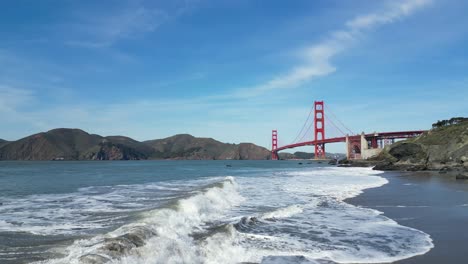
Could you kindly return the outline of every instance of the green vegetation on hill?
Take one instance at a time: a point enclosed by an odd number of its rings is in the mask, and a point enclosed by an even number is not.
[[[384,150],[376,159],[385,162],[378,165],[376,169],[416,170],[438,170],[444,168],[455,168],[464,169],[468,168],[468,119],[457,118],[452,120],[459,120],[454,122],[447,122],[439,121],[435,127],[431,130],[418,137],[398,142],[387,147]]]
[[[457,124],[464,122],[468,122],[468,118],[460,117],[455,117],[448,120],[440,120],[437,122],[433,124],[432,123],[432,128],[440,128],[440,127],[452,125]]]
[[[178,135],[164,139],[141,142],[122,136],[111,136],[105,137],[91,134],[79,129],[68,129],[62,128],[48,131],[29,136],[19,140],[11,142],[0,141],[0,160],[127,160],[150,159],[267,159],[271,156],[268,150],[250,143],[230,144],[223,143],[210,138],[196,138],[190,135]]]

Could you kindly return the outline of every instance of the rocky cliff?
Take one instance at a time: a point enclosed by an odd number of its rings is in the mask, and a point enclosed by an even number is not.
[[[383,152],[373,160],[380,161],[375,168],[379,170],[468,170],[468,121],[464,121],[456,124],[440,126],[436,126],[431,130],[418,137],[395,143],[385,148]]]
[[[10,142],[0,141],[0,160],[128,160],[151,159],[268,159],[271,153],[266,149],[249,143],[235,144],[226,144],[210,138],[196,138],[190,135],[178,135],[164,139],[141,142],[122,136],[111,136],[105,137],[88,133],[79,129],[70,129],[60,128],[32,135],[19,140]]]

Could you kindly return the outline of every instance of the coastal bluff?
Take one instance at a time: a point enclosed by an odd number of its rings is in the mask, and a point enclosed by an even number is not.
[[[265,160],[270,158],[270,151],[260,146],[250,143],[231,144],[220,142],[211,138],[200,138],[185,134],[181,134],[166,138],[141,142],[125,136],[102,136],[88,133],[80,129],[59,128],[39,133],[14,141],[0,140],[0,160],[132,160],[165,159],[206,160],[226,159],[241,160]]]
[[[459,119],[444,120],[434,124],[432,129],[417,137],[398,142],[386,147],[379,155],[371,160],[378,163],[373,169],[380,170],[398,170],[417,171],[424,170],[455,171],[468,171],[468,118],[457,118]]]

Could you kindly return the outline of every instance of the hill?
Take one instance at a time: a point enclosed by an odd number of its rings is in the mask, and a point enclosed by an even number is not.
[[[159,159],[230,159],[243,160],[252,159],[256,160],[263,159],[268,159],[270,155],[270,151],[262,147],[249,143],[233,144],[223,143],[210,138],[197,138],[187,134],[181,134],[163,139],[153,140],[142,142],[153,148],[154,152],[152,157]]]
[[[0,159],[3,160],[106,160],[137,159],[148,158],[151,151],[150,147],[140,147],[134,140],[123,137],[110,137],[106,138],[98,135],[91,134],[79,129],[70,129],[60,128],[32,135],[10,143],[0,148]]]
[[[79,129],[60,128],[32,135],[13,142],[0,141],[0,160],[128,160],[151,159],[267,159],[271,153],[266,149],[249,143],[233,144],[223,143],[210,138],[196,138],[190,135],[178,135],[164,139],[141,142],[122,136],[112,136],[104,137],[99,135],[91,134]]]
[[[395,143],[385,148],[383,152],[374,159],[381,162],[374,168],[381,170],[436,170],[445,169],[443,170],[459,169],[464,170],[468,169],[468,120],[459,118],[460,122],[444,122],[440,121],[433,125],[433,129],[418,137]]]
[[[32,135],[19,140],[11,142],[0,149],[0,159],[5,160],[49,160],[62,158],[65,159],[79,159],[81,151],[88,149],[100,143],[101,137],[90,135],[82,130],[74,129],[55,129],[53,130]]]
[[[0,148],[5,145],[9,143],[10,142],[2,139],[0,139]]]

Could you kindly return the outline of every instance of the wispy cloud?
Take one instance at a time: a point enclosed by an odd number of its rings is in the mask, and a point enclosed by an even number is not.
[[[381,25],[392,23],[406,16],[410,15],[419,9],[424,7],[430,4],[432,0],[407,0],[403,1],[399,1],[389,2],[386,7],[385,10],[378,12],[368,14],[359,16],[347,22],[346,25],[351,31],[351,33]]]
[[[77,39],[69,40],[65,43],[72,46],[78,46],[90,48],[98,48],[111,46],[117,41],[122,39],[134,37],[144,33],[155,31],[159,26],[169,19],[169,14],[162,10],[146,8],[145,7],[132,8],[134,9],[129,8],[113,14],[93,18],[89,18],[78,25],[75,26],[75,30],[79,32],[79,35],[83,38]]]
[[[402,0],[389,2],[381,10],[366,14],[356,16],[355,18],[344,23],[343,29],[331,32],[320,42],[306,47],[300,50],[299,54],[302,61],[297,65],[293,66],[290,70],[260,84],[249,87],[241,88],[234,92],[233,96],[244,97],[258,96],[272,90],[293,88],[313,79],[319,77],[328,75],[336,71],[336,67],[332,65],[332,59],[337,55],[347,49],[358,41],[366,33],[370,30],[379,26],[392,23],[410,15],[422,8],[430,4],[432,0]]]
[[[25,105],[33,99],[33,93],[28,90],[20,89],[5,85],[0,84],[0,113],[6,113],[14,111],[20,107]]]
[[[106,10],[107,13],[93,14],[87,13],[81,17],[78,21],[68,26],[78,36],[68,39],[65,43],[70,46],[75,46],[89,48],[102,48],[109,47],[121,40],[135,38],[155,31],[162,25],[177,18],[192,9],[197,1],[191,0],[184,0],[182,1],[175,1],[171,3],[171,8],[155,7],[151,7],[143,4],[126,6],[115,10]]]

